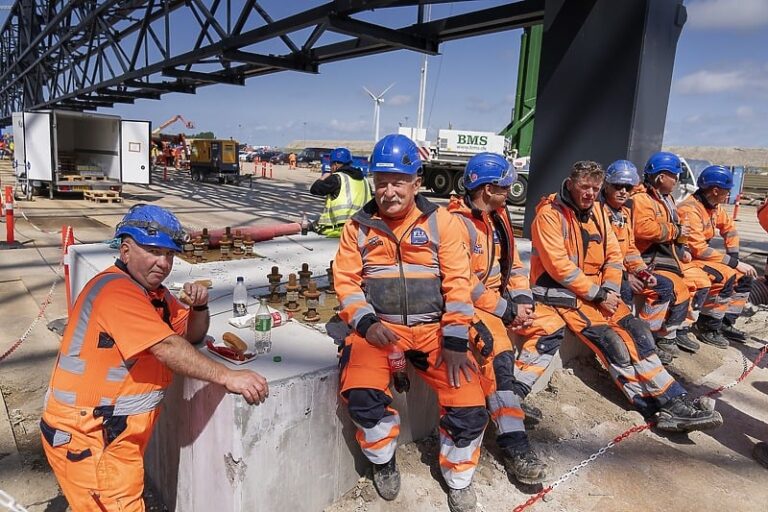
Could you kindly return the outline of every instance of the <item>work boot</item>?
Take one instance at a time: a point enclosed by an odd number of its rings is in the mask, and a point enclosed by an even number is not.
[[[505,451],[504,456],[505,466],[508,472],[514,475],[518,482],[529,485],[534,485],[543,483],[547,476],[548,465],[540,459],[532,449],[528,448],[527,450],[510,452]]]
[[[657,416],[658,417],[656,427],[660,430],[675,432],[686,432],[698,430],[706,430],[713,429],[722,425],[723,421],[722,416],[716,411],[708,409],[698,404],[693,403],[687,395],[681,395],[672,399],[662,406]]]
[[[674,357],[678,357],[679,351],[676,342],[676,338],[671,338],[655,337],[655,341],[657,349],[661,349],[667,352]]]
[[[390,501],[396,498],[400,489],[400,473],[397,467],[394,454],[392,458],[389,462],[382,464],[373,464],[373,483],[379,495],[385,500]]]
[[[768,443],[764,442],[759,442],[754,445],[752,453],[753,457],[759,464],[768,469]]]
[[[449,488],[448,493],[448,500],[449,510],[452,512],[474,512],[475,510],[477,501],[475,492],[471,484],[463,489],[457,489]]]
[[[543,417],[542,411],[539,408],[521,401],[521,408],[524,413],[524,425],[527,430],[537,425],[542,421]]]
[[[697,352],[700,348],[700,344],[696,341],[690,337],[688,329],[679,329],[676,334],[675,343],[677,347],[684,351],[691,353]]]
[[[729,340],[734,341],[740,343],[746,343],[748,339],[747,333],[741,330],[736,328],[734,325],[730,325],[724,322],[721,327],[720,332],[723,336]]]
[[[700,327],[698,325],[694,325],[691,330],[691,331],[697,338],[700,342],[708,344],[721,349],[727,349],[730,345],[728,341],[719,331]]]
[[[660,361],[663,365],[667,365],[673,363],[674,356],[669,352],[662,348],[657,346],[656,349],[656,353]]]

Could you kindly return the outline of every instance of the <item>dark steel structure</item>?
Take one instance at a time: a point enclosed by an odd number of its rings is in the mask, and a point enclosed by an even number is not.
[[[14,111],[55,107],[76,110],[93,110],[143,98],[158,99],[167,92],[193,93],[200,87],[217,83],[243,85],[248,78],[284,71],[317,73],[320,65],[329,62],[403,49],[436,55],[442,42],[542,23],[544,16],[544,0],[521,0],[475,10],[472,2],[457,2],[461,14],[425,22],[424,5],[442,3],[446,0],[337,0],[310,7],[311,2],[272,2],[252,0],[52,0],[44,2],[17,0],[0,33],[0,125],[8,125]],[[391,11],[411,23],[392,28],[376,21]],[[288,10],[304,9],[276,18],[269,14]]]

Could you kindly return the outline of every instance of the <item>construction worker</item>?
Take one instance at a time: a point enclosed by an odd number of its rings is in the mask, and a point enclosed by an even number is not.
[[[229,392],[241,394],[250,405],[263,402],[268,394],[267,382],[261,375],[248,370],[231,370],[200,353],[192,344],[204,340],[209,324],[207,287],[185,282],[184,289],[192,306],[184,307],[162,284],[172,270],[174,254],[181,251],[183,236],[181,224],[173,214],[157,206],[140,204],[131,208],[117,227],[115,236],[120,239],[119,258],[114,265],[91,279],[78,296],[64,334],[47,393],[40,425],[45,453],[72,511],[145,511],[142,496],[144,484],[143,456],[158,414],[165,389],[172,381],[172,372],[222,385]]]
[[[750,293],[753,278],[758,277],[755,268],[739,259],[739,238],[734,221],[722,206],[727,202],[733,183],[733,176],[730,170],[722,166],[714,165],[705,168],[698,177],[696,192],[679,205],[680,215],[686,217],[691,229],[687,243],[687,248],[693,258],[691,264],[706,272],[711,282],[709,290],[694,328],[700,340],[720,348],[727,348],[729,340],[745,343],[747,338],[745,333],[735,327],[735,321],[741,315]],[[711,246],[717,230],[724,239],[725,253]],[[712,333],[723,334],[718,337]]]
[[[768,469],[768,442],[762,441],[756,443],[753,448],[752,454],[754,459],[765,468]],[[768,197],[757,211],[757,216],[760,226],[768,233]],[[768,276],[768,259],[765,266],[764,276]]]
[[[400,476],[395,457],[400,420],[397,411],[391,408],[390,373],[387,356],[396,348],[406,352],[416,371],[436,393],[440,408],[439,436],[440,442],[439,465],[448,488],[448,503],[451,511],[475,511],[476,495],[470,483],[479,459],[482,437],[488,418],[476,363],[468,350],[468,331],[473,318],[470,284],[469,254],[462,237],[461,220],[419,196],[421,162],[416,144],[403,134],[387,135],[375,145],[369,162],[374,184],[374,198],[344,226],[334,266],[334,283],[341,307],[340,316],[351,329],[340,355],[340,393],[358,430],[356,437],[364,454],[373,464],[373,482],[382,499],[393,500],[400,490]]]
[[[603,171],[599,164],[589,161],[575,162],[569,177],[565,180],[559,193],[541,199],[531,226],[532,249],[531,262],[531,283],[534,300],[554,308],[574,335],[591,349],[632,404],[647,418],[655,417],[657,429],[669,431],[707,430],[723,423],[720,414],[692,401],[684,389],[663,367],[654,349],[653,337],[645,322],[633,316],[620,297],[623,259],[609,220],[603,209],[595,205],[603,180]],[[559,347],[555,344],[544,344],[533,337],[525,341],[528,351],[553,352]]]
[[[647,293],[639,312],[639,317],[647,322],[652,332],[657,333],[661,328],[667,312],[668,306],[673,297],[673,284],[671,280],[659,274],[653,273],[651,268],[645,263],[635,243],[631,215],[632,201],[630,197],[631,192],[638,184],[640,180],[635,164],[627,160],[618,160],[607,166],[604,185],[599,198],[616,236],[623,259],[623,275],[621,285],[621,298],[629,308],[633,307],[635,294],[643,294],[647,288]],[[663,350],[657,350],[657,354],[664,365],[671,363],[673,358],[672,354]]]
[[[296,153],[292,152],[288,155],[289,169],[296,169],[297,159]]]
[[[522,401],[530,390],[515,380],[515,352],[507,328],[517,329],[529,327],[536,319],[527,273],[520,259],[515,243],[506,201],[509,189],[516,179],[515,170],[503,156],[492,153],[481,153],[472,157],[466,165],[463,178],[467,194],[462,198],[453,196],[447,209],[461,218],[466,228],[465,241],[470,250],[473,285],[472,290],[476,319],[469,333],[479,362],[488,409],[497,429],[496,441],[502,452],[506,468],[519,482],[530,485],[542,483],[546,477],[547,466],[532,449],[525,431]]]
[[[688,336],[687,328],[694,318],[689,321],[689,307],[693,313],[699,310],[706,296],[709,279],[704,272],[697,268],[683,265],[690,262],[691,256],[685,249],[684,242],[690,233],[690,226],[680,219],[674,199],[671,194],[682,172],[682,164],[676,154],[665,152],[659,152],[652,155],[647,162],[644,171],[644,188],[632,196],[632,221],[636,245],[646,263],[653,266],[656,274],[670,280],[673,285],[673,297],[668,306],[666,316],[660,329],[654,331],[654,338],[658,348],[673,355],[680,349],[693,353],[700,348],[699,344]],[[660,300],[657,293],[647,287],[643,292],[648,303]],[[650,323],[652,319],[641,312],[641,317]],[[697,288],[703,290],[696,293]],[[691,283],[690,288],[686,281]]]
[[[325,206],[320,218],[313,224],[313,230],[330,238],[338,238],[346,221],[366,204],[372,197],[370,187],[363,172],[358,168],[352,166],[353,161],[351,153],[347,148],[339,147],[330,152],[330,172],[323,175],[310,186],[310,194],[325,197]]]

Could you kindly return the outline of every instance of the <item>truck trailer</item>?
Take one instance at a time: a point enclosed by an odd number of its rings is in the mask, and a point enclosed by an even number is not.
[[[150,137],[151,125],[149,121],[124,120],[117,116],[61,110],[38,110],[12,113],[15,148],[13,168],[23,195],[30,199],[34,193],[47,193],[51,197],[56,193],[102,190],[121,191],[123,183],[150,184]]]

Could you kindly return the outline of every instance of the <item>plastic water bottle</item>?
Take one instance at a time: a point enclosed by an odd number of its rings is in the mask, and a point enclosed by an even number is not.
[[[265,354],[270,352],[272,347],[271,336],[272,322],[273,318],[268,306],[266,298],[262,298],[254,319],[255,348],[256,354]]]
[[[392,344],[389,349],[388,356],[388,365],[393,378],[396,391],[400,393],[409,391],[410,386],[410,382],[406,372],[406,362],[405,355],[401,348],[397,344]]]
[[[242,276],[238,276],[236,285],[233,292],[233,317],[239,317],[247,315],[247,307],[248,293]]]

